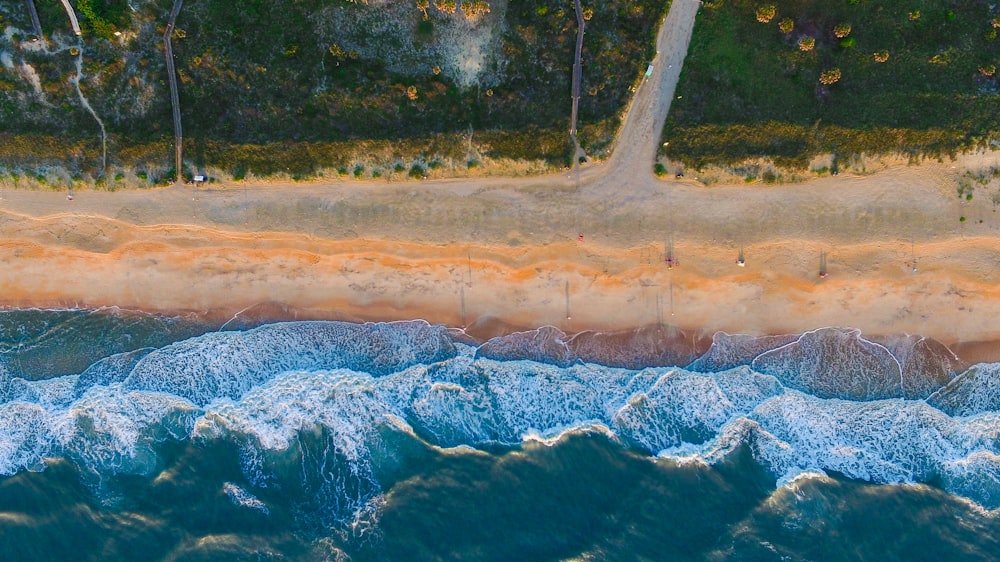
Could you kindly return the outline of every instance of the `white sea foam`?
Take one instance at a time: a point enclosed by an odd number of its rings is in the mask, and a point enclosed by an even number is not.
[[[71,375],[36,381],[25,381],[25,385],[31,389],[34,401],[45,407],[56,407],[69,405],[75,397],[75,388],[79,377],[76,375]]]
[[[195,426],[195,437],[204,439],[231,438],[244,444],[243,455],[252,461],[244,465],[245,474],[255,483],[282,481],[300,491],[336,521],[345,522],[380,492],[373,460],[387,447],[380,429],[406,429],[391,406],[379,400],[374,387],[375,379],[367,374],[344,370],[311,372],[299,371],[284,373],[246,393],[238,400],[219,398],[208,405],[204,416]],[[318,445],[309,446],[304,436],[311,436]]]
[[[750,365],[753,359],[765,352],[795,341],[798,337],[794,335],[764,336],[755,336],[718,332],[713,335],[711,347],[700,357],[691,363],[686,369],[698,372],[716,372],[731,369],[739,366]]]
[[[472,392],[455,383],[442,382],[432,384],[428,387],[419,389],[414,395],[411,411],[422,430],[430,434],[439,445],[447,447],[470,443],[486,443],[497,440],[499,435],[488,398],[480,393]]]
[[[0,474],[9,475],[23,469],[31,468],[39,464],[51,449],[51,439],[46,428],[46,411],[40,406],[17,401],[0,404]]]
[[[154,348],[141,348],[133,351],[115,354],[101,359],[91,365],[78,376],[74,391],[81,396],[87,389],[95,385],[107,385],[124,381],[139,361],[154,350]]]
[[[285,371],[347,368],[366,371],[374,375],[388,374],[418,363],[438,361],[454,356],[456,352],[444,329],[421,322],[385,324],[353,324],[338,322],[292,322],[264,326],[245,332],[216,332],[169,345],[142,358],[125,381],[128,388],[167,392],[184,397],[197,404],[205,404],[218,397],[237,398],[273,377]]]
[[[989,363],[976,365],[957,376],[945,387],[933,393],[928,399],[928,403],[952,415],[961,416],[967,416],[983,412],[1000,410],[1000,363]]]
[[[795,341],[760,354],[750,364],[754,370],[777,377],[785,386],[824,398],[845,398],[853,400],[871,400],[903,396],[902,366],[886,347],[861,337],[861,331],[856,329],[824,328],[804,333]]]
[[[223,426],[226,433],[237,433],[253,437],[261,448],[278,451],[288,449],[302,431],[310,431],[319,424],[333,430],[342,453],[350,460],[358,460],[363,456],[358,450],[374,426],[387,412],[386,405],[373,399],[373,379],[370,375],[342,370],[336,371],[305,372],[301,371],[285,373],[255,388],[237,401],[223,397],[207,405],[205,414],[196,427],[196,433],[218,434],[210,425]]]
[[[156,447],[167,438],[180,439],[189,435],[200,412],[195,406],[185,399],[168,394],[127,390],[118,384],[108,387],[98,386],[89,390],[67,410],[56,410],[51,417],[53,430],[63,454],[92,470],[99,472],[149,473],[156,467]]]
[[[953,418],[921,401],[890,400],[860,403],[834,399],[821,399],[794,391],[787,391],[762,403],[747,415],[733,420],[720,430],[717,437],[697,447],[690,446],[661,452],[664,457],[697,455],[712,463],[724,459],[739,445],[749,446],[753,456],[773,473],[780,483],[789,482],[804,472],[836,472],[852,478],[879,483],[904,483],[925,482],[942,478],[947,490],[982,502],[989,507],[1000,505],[1000,495],[993,490],[1000,471],[995,461],[1000,443],[1000,414],[989,413],[969,418]]]
[[[828,480],[829,476],[825,471],[812,469],[814,470],[803,470],[797,473],[791,472],[786,474],[776,482],[777,487],[782,488],[787,487],[797,492],[799,486],[806,482],[814,480]]]
[[[603,424],[599,423],[594,423],[590,424],[551,428],[544,434],[532,431],[522,436],[522,443],[539,443],[546,446],[556,446],[566,438],[572,435],[591,434],[599,434],[604,436],[613,441],[617,441],[618,437],[610,428]]]
[[[552,326],[545,326],[534,330],[519,332],[493,338],[482,344],[477,351],[477,357],[482,357],[499,360],[528,360],[553,364],[564,367],[579,361],[567,343],[567,335],[559,329]]]
[[[11,400],[11,376],[8,370],[4,364],[0,361],[0,403],[6,402]]]
[[[567,432],[598,430],[675,462],[719,463],[743,446],[784,485],[805,474],[834,473],[878,483],[941,482],[945,489],[991,507],[1000,506],[1000,415],[994,394],[1000,365],[978,365],[927,401],[897,399],[856,402],[785,389],[779,379],[744,366],[717,373],[696,373],[674,368],[628,370],[581,363],[565,367],[528,361],[498,361],[474,356],[470,347],[448,343],[443,331],[420,323],[392,325],[357,325],[339,323],[289,323],[238,333],[211,334],[165,347],[141,358],[121,356],[89,371],[93,377],[61,377],[41,383],[0,376],[1,389],[8,401],[0,405],[0,474],[36,467],[48,457],[62,456],[93,472],[143,474],[155,469],[159,443],[169,439],[227,440],[236,444],[245,475],[255,487],[278,484],[317,504],[331,504],[335,520],[347,522],[381,496],[380,476],[421,447],[407,447],[415,433],[437,447],[520,445],[526,439],[556,440]],[[861,342],[853,332],[832,335],[836,349],[861,345],[878,365],[892,364],[878,345]],[[785,372],[806,360],[801,346],[789,359],[764,363]],[[899,375],[863,365],[851,372]]]
[[[657,451],[679,446],[685,443],[700,443],[714,436],[723,425],[735,416],[745,414],[762,401],[783,391],[780,384],[772,377],[757,374],[744,367],[713,375],[709,375],[679,371],[671,371],[663,375],[648,391],[635,393],[614,417],[613,426],[619,434],[651,451]]]

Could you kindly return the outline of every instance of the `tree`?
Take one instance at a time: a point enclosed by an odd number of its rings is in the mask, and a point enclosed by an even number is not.
[[[454,14],[457,8],[456,0],[434,0],[434,6],[440,11],[444,13],[450,14]]]
[[[836,83],[840,80],[841,76],[841,72],[839,68],[832,68],[834,69],[829,69],[822,72],[819,79],[820,82],[825,85],[831,85]]]
[[[765,23],[769,23],[775,16],[777,12],[776,6],[772,4],[758,6],[756,12],[756,18],[758,22]]]
[[[490,5],[484,0],[463,0],[460,6],[464,14],[467,19],[472,19],[480,15],[490,12]]]

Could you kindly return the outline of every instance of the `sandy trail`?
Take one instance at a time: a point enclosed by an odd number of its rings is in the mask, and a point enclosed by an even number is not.
[[[615,142],[612,155],[601,172],[613,176],[631,175],[640,172],[645,176],[649,175],[658,149],[659,141],[689,45],[697,13],[702,3],[698,0],[674,0],[657,36],[656,44],[657,53],[652,63],[652,73],[644,78],[632,99],[626,113],[622,130]]]
[[[911,166],[887,160],[877,174],[821,178],[796,185],[702,185],[695,181],[659,181],[650,168],[698,5],[676,0],[659,37],[660,52],[653,75],[638,90],[611,161],[574,172],[540,177],[393,183],[326,180],[310,184],[248,184],[80,193],[70,202],[63,194],[3,189],[0,199],[0,304],[11,306],[118,306],[155,311],[194,311],[226,318],[245,308],[273,311],[279,316],[387,320],[419,317],[456,327],[484,317],[497,317],[519,326],[551,324],[567,330],[628,328],[662,320],[691,330],[766,333],[798,332],[826,325],[850,325],[875,334],[918,333],[950,342],[1000,341],[1000,220],[987,190],[1000,191],[998,181],[978,188],[971,202],[956,197],[961,173],[1000,164],[997,153],[965,155],[956,161]],[[679,266],[669,270],[664,262],[665,243],[672,239]],[[979,357],[1000,359],[1000,345],[977,346]],[[828,254],[829,278],[818,277],[819,255]],[[734,265],[740,247],[745,251],[746,268]]]

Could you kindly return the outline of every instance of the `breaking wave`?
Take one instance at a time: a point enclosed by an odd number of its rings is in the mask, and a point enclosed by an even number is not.
[[[828,328],[793,336],[749,337],[717,333],[707,350],[691,336],[660,328],[613,334],[588,333],[570,337],[551,327],[494,339],[477,346],[441,327],[416,321],[392,323],[296,322],[271,324],[244,331],[208,333],[177,342],[108,354],[80,372],[33,381],[0,365],[0,475],[44,468],[48,458],[66,458],[93,475],[156,474],[167,441],[222,442],[232,445],[251,490],[228,482],[222,491],[235,505],[266,514],[268,507],[261,490],[278,489],[299,499],[297,508],[327,523],[346,524],[375,509],[399,466],[417,460],[433,447],[458,449],[516,447],[528,438],[555,438],[569,431],[603,431],[624,444],[659,458],[715,464],[743,448],[782,485],[803,474],[833,473],[876,483],[931,483],[992,510],[1000,506],[1000,364],[966,365],[939,342],[918,337],[864,338],[859,330]],[[674,365],[640,365],[640,360]]]

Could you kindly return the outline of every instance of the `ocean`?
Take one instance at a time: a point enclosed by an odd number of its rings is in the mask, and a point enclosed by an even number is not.
[[[1000,364],[967,364],[935,340],[912,336],[873,338],[849,328],[828,328],[786,336],[757,337],[721,334],[704,343],[665,325],[624,333],[567,335],[550,327],[477,342],[461,331],[416,321],[360,324],[326,321],[264,323],[236,320],[223,326],[195,317],[167,317],[111,308],[95,310],[5,310],[0,318],[0,560],[1000,560]]]

